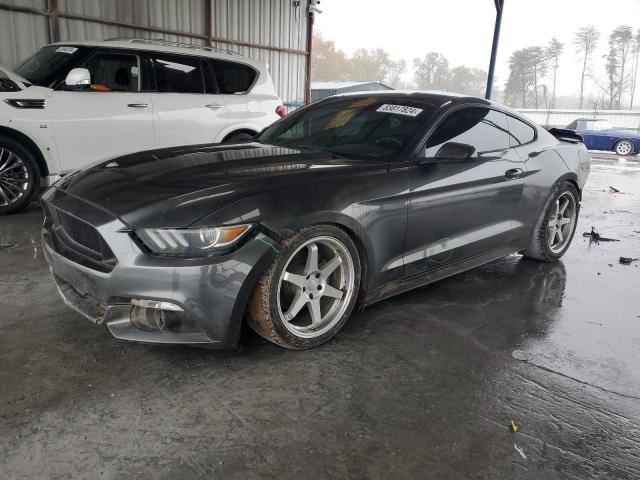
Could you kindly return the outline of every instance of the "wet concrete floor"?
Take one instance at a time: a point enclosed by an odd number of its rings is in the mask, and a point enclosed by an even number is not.
[[[640,257],[640,161],[597,160],[584,194],[582,214],[574,243],[561,262],[541,265],[516,255],[378,304],[358,314],[330,344],[307,352],[287,352],[248,333],[237,353],[122,343],[66,308],[57,295],[42,255],[38,232],[42,214],[36,209],[0,220],[0,479],[175,479],[190,478],[251,479],[258,478],[297,479],[344,478],[389,479],[438,478],[509,479],[640,479],[640,266],[618,264],[619,256]],[[621,242],[595,244],[580,236],[592,226]],[[515,434],[507,427],[512,420],[521,428]],[[513,350],[521,350],[524,361],[513,359]],[[623,194],[610,193],[609,186],[617,187]]]

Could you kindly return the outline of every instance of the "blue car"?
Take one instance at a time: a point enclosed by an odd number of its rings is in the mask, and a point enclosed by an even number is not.
[[[607,120],[601,119],[576,119],[567,126],[565,129],[573,131],[582,137],[584,143],[589,150],[612,151],[619,155],[631,155],[640,152],[640,134],[626,130],[617,130],[612,127]]]

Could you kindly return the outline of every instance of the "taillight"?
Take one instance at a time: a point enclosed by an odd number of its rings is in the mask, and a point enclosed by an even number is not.
[[[283,106],[281,105],[277,107],[275,111],[280,117],[284,117],[286,114],[286,108]]]

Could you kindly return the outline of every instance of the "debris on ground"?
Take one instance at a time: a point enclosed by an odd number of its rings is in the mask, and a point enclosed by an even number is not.
[[[589,237],[590,239],[590,243],[593,242],[617,242],[621,240],[611,238],[603,237],[598,233],[596,229],[592,226],[590,232],[585,232],[583,233],[583,237]]]
[[[512,357],[517,360],[522,361],[527,361],[531,358],[529,353],[522,350],[514,350],[512,353]]]
[[[8,244],[2,243],[0,243],[0,250],[10,249],[18,245],[17,243]]]
[[[509,427],[511,431],[511,432],[515,433],[519,430],[519,426],[516,424],[514,420],[511,420]]]
[[[514,447],[518,453],[522,456],[522,458],[526,460],[527,458],[525,454],[523,449],[515,444],[514,443]]]
[[[640,260],[638,258],[624,257],[621,256],[619,259],[619,263],[623,265],[630,265],[632,262]]]
[[[624,194],[624,192],[622,192],[616,188],[612,186],[609,186],[611,194],[612,193],[619,193]]]

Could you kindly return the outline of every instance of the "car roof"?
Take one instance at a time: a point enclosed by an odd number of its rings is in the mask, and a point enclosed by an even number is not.
[[[268,66],[265,62],[248,57],[232,51],[219,48],[180,43],[161,40],[156,40],[115,38],[99,41],[95,41],[87,40],[58,42],[51,45],[66,45],[100,47],[128,49],[177,54],[185,54],[245,63],[257,68],[263,69]]]
[[[440,102],[443,104],[450,101],[453,103],[480,103],[490,105],[492,102],[479,98],[452,92],[432,91],[406,90],[375,90],[371,91],[367,91],[349,92],[336,95],[327,98],[359,96],[378,96],[390,98],[402,98],[427,101],[434,103]]]

